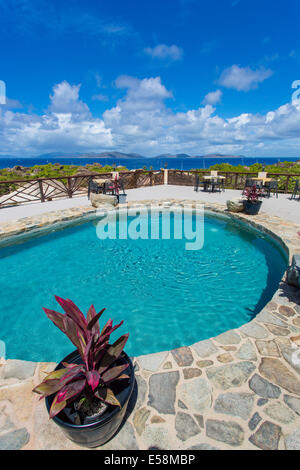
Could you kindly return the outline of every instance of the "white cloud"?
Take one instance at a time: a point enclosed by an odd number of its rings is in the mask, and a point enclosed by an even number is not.
[[[237,65],[232,65],[232,66],[224,70],[221,75],[219,79],[219,84],[227,88],[231,88],[235,89],[239,91],[248,91],[257,88],[258,84],[270,77],[274,73],[269,69],[265,69],[263,66],[256,70],[252,70],[250,67],[246,67],[242,68]]]
[[[300,100],[292,101],[264,114],[243,113],[227,119],[218,115],[212,104],[208,102],[196,109],[191,109],[185,112],[176,112],[167,106],[168,99],[173,98],[172,94],[162,83],[160,77],[155,77],[140,79],[128,76],[119,76],[116,81],[116,86],[124,93],[122,98],[117,101],[113,107],[108,107],[101,117],[93,116],[88,107],[80,98],[80,85],[72,85],[65,81],[54,86],[50,98],[50,105],[43,115],[10,110],[0,105],[0,153],[5,154],[31,156],[53,151],[99,151],[106,149],[140,153],[147,156],[157,155],[163,153],[180,153],[184,152],[196,155],[207,153],[232,153],[248,155],[275,156],[299,156],[300,140]]]
[[[208,93],[205,97],[203,101],[204,104],[209,104],[214,105],[220,102],[222,95],[222,91],[220,90],[216,90],[216,91]]]
[[[168,46],[164,44],[160,44],[153,48],[148,47],[144,49],[144,52],[149,55],[153,58],[162,59],[167,59],[175,61],[182,59],[183,53],[183,49],[175,45]]]
[[[53,87],[53,95],[50,95],[51,105],[50,103],[49,110],[53,113],[71,113],[74,115],[89,115],[89,109],[87,105],[83,102],[79,100],[79,95],[80,85],[70,85],[68,82],[64,81]]]

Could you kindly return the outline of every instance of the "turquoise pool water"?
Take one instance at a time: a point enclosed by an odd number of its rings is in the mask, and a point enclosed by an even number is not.
[[[197,251],[186,251],[185,246],[186,240],[129,240],[99,240],[96,235],[95,220],[63,229],[8,246],[0,248],[0,337],[6,344],[6,357],[37,361],[58,361],[72,350],[73,346],[45,315],[42,306],[62,311],[54,299],[54,295],[72,299],[85,313],[92,302],[98,310],[107,307],[102,322],[112,318],[116,322],[124,321],[124,325],[114,333],[113,339],[128,331],[130,336],[126,348],[127,353],[134,356],[175,348],[217,335],[227,330],[238,327],[251,320],[272,297],[288,263],[282,250],[268,237],[257,231],[237,222],[207,214],[204,223],[204,247]]]

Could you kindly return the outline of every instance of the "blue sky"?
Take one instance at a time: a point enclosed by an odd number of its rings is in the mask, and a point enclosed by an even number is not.
[[[300,4],[298,0],[214,0],[153,0],[69,1],[43,0],[0,0],[0,34],[1,54],[0,79],[6,83],[6,105],[0,104],[0,155],[32,156],[48,152],[98,152],[109,150],[140,153],[146,156],[185,152],[195,156],[208,153],[241,154],[248,156],[300,156],[300,100],[295,99],[292,83],[300,79],[300,45],[299,32]]]

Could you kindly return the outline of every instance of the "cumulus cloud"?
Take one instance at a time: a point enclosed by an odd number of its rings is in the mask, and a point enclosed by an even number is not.
[[[175,45],[168,46],[164,44],[160,44],[153,48],[148,47],[144,49],[144,52],[149,55],[153,58],[160,59],[168,59],[173,61],[177,61],[181,59],[182,59],[183,53],[183,49]]]
[[[232,65],[232,66],[224,70],[221,75],[219,79],[219,84],[227,88],[231,88],[235,89],[239,91],[248,91],[257,88],[259,83],[263,82],[273,74],[272,70],[261,67],[259,69],[253,70],[249,67],[245,67],[243,68],[237,65]]]
[[[220,102],[222,95],[222,91],[220,90],[215,90],[217,91],[210,92],[206,95],[203,101],[204,104],[209,104],[214,105]]]
[[[24,155],[34,155],[54,151],[101,151],[106,149],[140,153],[147,156],[151,156],[163,153],[188,153],[195,155],[218,152],[223,153],[241,153],[247,155],[256,155],[297,156],[300,144],[299,130],[300,126],[300,100],[292,101],[264,114],[245,113],[229,118],[220,117],[213,106],[220,94],[211,95],[201,107],[183,112],[175,112],[168,104],[174,97],[161,81],[160,77],[155,77],[140,79],[129,76],[119,76],[114,84],[123,95],[112,107],[108,107],[101,117],[92,115],[88,105],[80,99],[80,84],[72,85],[65,81],[55,85],[50,95],[50,104],[43,115],[23,112],[0,106],[0,150],[1,154]]]
[[[64,81],[54,86],[53,93],[50,97],[51,105],[50,103],[49,109],[52,113],[61,114],[66,113],[70,113],[75,116],[81,115],[89,115],[89,109],[87,105],[79,99],[79,95],[80,85],[70,85],[68,82]]]

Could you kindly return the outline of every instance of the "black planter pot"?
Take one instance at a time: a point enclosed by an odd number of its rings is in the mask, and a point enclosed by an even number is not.
[[[262,201],[253,202],[249,201],[244,201],[244,212],[250,215],[257,215],[261,207]]]
[[[109,440],[116,432],[120,426],[125,415],[130,397],[134,388],[135,381],[133,363],[127,354],[123,352],[122,354],[112,366],[128,363],[128,367],[124,372],[129,378],[110,384],[116,397],[120,403],[121,408],[109,405],[102,415],[92,420],[88,424],[78,425],[72,423],[63,410],[52,419],[62,430],[68,439],[80,446],[92,448],[100,446]],[[79,364],[83,363],[80,355],[77,350],[70,354],[59,363],[55,370],[63,368],[62,362],[74,363]],[[49,414],[50,408],[55,395],[52,395],[45,398],[46,406]]]

